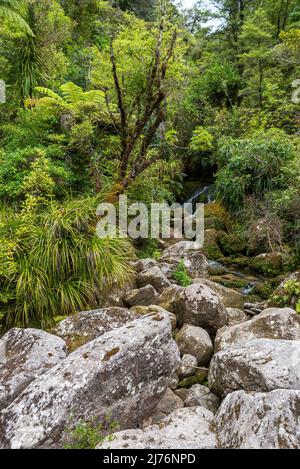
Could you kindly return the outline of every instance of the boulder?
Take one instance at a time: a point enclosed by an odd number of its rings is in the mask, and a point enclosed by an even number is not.
[[[182,355],[188,354],[196,357],[198,366],[202,366],[207,365],[209,362],[213,353],[213,345],[209,335],[205,330],[199,327],[187,324],[185,324],[180,331],[176,336],[176,341],[180,351]]]
[[[176,344],[172,338],[169,316],[159,313],[153,314],[133,321],[124,326],[109,332],[78,349],[49,371],[29,385],[17,399],[2,412],[0,423],[0,448],[57,448],[62,447],[67,439],[66,427],[74,426],[80,421],[90,421],[94,419],[102,419],[108,415],[119,424],[121,429],[135,427],[150,415],[168,387],[170,376],[179,363],[179,352]]]
[[[266,392],[278,389],[300,389],[300,341],[275,340],[267,339],[255,339],[249,342],[244,342],[222,350],[214,355],[210,365],[208,380],[211,391],[219,396],[225,396],[230,393],[237,390],[241,390],[257,392]]]
[[[220,248],[218,244],[218,241],[220,237],[219,231],[215,229],[206,229],[204,232],[204,242],[203,251],[206,256],[211,260],[212,259],[219,259],[223,256],[222,255]],[[224,236],[226,236],[226,233],[224,233]]]
[[[223,402],[216,416],[215,422],[217,435],[220,448],[263,449],[299,449],[300,445],[300,390],[286,390],[280,389],[265,393],[247,393],[243,391],[238,391],[230,394]]]
[[[87,311],[67,317],[67,318],[59,323],[53,330],[54,333],[65,340],[68,346],[69,350],[73,351],[77,348],[109,331],[122,326],[138,317],[134,312],[124,308],[114,307],[104,308],[92,311]]]
[[[267,276],[274,277],[281,274],[283,269],[283,257],[281,253],[275,253],[264,253],[257,256],[252,260],[251,265],[251,269],[256,272],[261,273]]]
[[[104,308],[107,307],[118,307],[122,308],[126,306],[125,305],[123,299],[127,291],[137,288],[135,276],[131,276],[129,280],[125,284],[121,286],[115,281],[112,286],[106,291],[103,294],[103,298],[101,302],[100,306]]]
[[[137,275],[137,282],[139,289],[148,285],[152,285],[158,293],[160,293],[171,285],[170,282],[158,266],[155,266],[151,268],[142,272]]]
[[[175,299],[175,314],[176,314],[180,324],[185,323],[201,327],[208,331],[211,334],[215,334],[218,329],[226,325],[228,321],[228,314],[226,309],[220,301],[219,297],[207,286],[204,283],[192,285],[179,291]]]
[[[159,303],[158,302],[159,296],[158,294],[152,285],[148,285],[144,287],[143,288],[131,290],[125,295],[124,300],[125,304],[131,306],[129,307],[136,306],[147,306],[155,304]]]
[[[149,426],[144,430],[137,429],[133,430],[127,430],[115,433],[113,441],[109,441],[99,448],[104,449],[176,449],[176,450],[216,448],[216,441],[215,434],[212,427],[213,423],[213,414],[205,408],[199,407],[193,408],[185,408],[177,410],[158,425]]]
[[[171,322],[172,328],[172,330],[175,330],[177,326],[177,319],[176,315],[170,312],[159,306],[155,305],[151,305],[149,306],[136,306],[132,307],[130,311],[131,311],[136,314],[136,315],[141,316],[147,315],[154,312],[159,312],[164,313],[168,315]]]
[[[141,259],[136,262],[135,265],[136,272],[138,273],[151,269],[151,268],[157,266],[158,268],[159,264],[157,260],[150,258],[147,259]]]
[[[237,308],[227,308],[228,318],[228,325],[231,326],[235,325],[248,321],[249,318],[245,312]]]
[[[176,304],[179,294],[183,291],[183,287],[177,285],[173,285],[163,291],[159,298],[159,302],[158,300],[159,305],[168,311],[173,312],[171,313],[176,313]]]
[[[187,393],[186,397],[183,404],[187,407],[193,407],[202,406],[210,411],[215,414],[220,406],[221,400],[217,396],[210,392],[209,388],[200,384],[196,384],[189,389]]]
[[[12,328],[1,338],[0,343],[0,409],[4,408],[12,402],[30,383],[57,364],[66,357],[66,343],[61,339],[55,336],[40,330],[34,329],[24,329]]]
[[[234,289],[226,287],[220,284],[207,279],[201,279],[195,279],[193,283],[196,284],[200,284],[205,285],[211,289],[218,297],[222,304],[227,308],[236,308],[243,309],[244,304],[247,298],[247,296]]]
[[[151,423],[158,423],[164,419],[165,417],[169,415],[176,410],[185,406],[181,398],[174,393],[169,387],[160,401],[155,408]]]
[[[246,322],[233,326],[224,328],[224,330],[219,330],[215,340],[215,352],[237,343],[246,342],[256,338],[282,339],[289,340],[300,340],[300,316],[293,310],[289,308],[270,308],[252,319]]]
[[[181,241],[163,251],[160,263],[165,263],[170,264],[174,268],[171,270],[175,271],[180,261],[183,261],[189,275],[193,278],[202,277],[206,277],[209,265],[207,260],[205,256],[199,249],[196,243],[189,241]]]
[[[177,371],[177,373],[180,379],[183,379],[194,374],[195,374],[198,362],[197,358],[196,357],[189,354],[184,354],[182,358],[181,363]]]

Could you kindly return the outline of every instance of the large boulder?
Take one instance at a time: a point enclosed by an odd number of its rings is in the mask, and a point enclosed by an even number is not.
[[[69,350],[73,351],[77,348],[109,331],[122,326],[131,321],[138,318],[138,315],[131,311],[125,308],[113,307],[108,308],[104,308],[92,311],[86,311],[68,317],[59,323],[53,330],[54,333],[64,339],[68,346]]]
[[[169,316],[159,313],[154,313],[107,333],[78,349],[49,371],[29,385],[15,401],[3,411],[0,423],[0,447],[9,448],[62,447],[67,438],[65,429],[81,421],[90,421],[94,419],[101,419],[109,415],[123,428],[135,427],[141,424],[145,418],[149,417],[169,385],[170,375],[179,364],[179,352],[176,344],[172,338]]]
[[[54,366],[66,357],[66,345],[63,340],[55,336],[40,330],[34,329],[23,329],[13,328],[4,335],[0,341],[0,409],[4,408],[18,396],[31,382]]]
[[[187,354],[196,357],[198,366],[203,366],[208,364],[212,356],[213,352],[213,345],[209,335],[205,330],[199,327],[185,324],[176,336],[176,341],[180,351],[183,356]]]
[[[131,290],[124,295],[124,300],[125,304],[131,306],[129,307],[136,306],[149,306],[158,303],[159,296],[158,294],[152,285],[148,285],[142,288]]]
[[[300,340],[300,315],[297,315],[295,311],[289,308],[271,308],[264,311],[264,312],[250,320],[241,324],[225,328],[218,331],[215,342],[215,352],[237,343],[246,342],[256,338],[282,339],[291,340]]]
[[[158,425],[149,426],[144,430],[137,429],[133,430],[127,430],[115,433],[113,441],[110,441],[101,446],[101,449],[174,449],[178,450],[195,449],[215,449],[217,444],[213,428],[213,414],[205,408],[198,407],[192,408],[185,408],[177,410]]]
[[[207,275],[209,265],[207,259],[204,254],[199,249],[196,243],[189,241],[182,241],[175,244],[164,250],[161,258],[160,263],[165,263],[173,266],[171,270],[175,271],[179,263],[182,261],[186,268],[188,273],[192,278],[203,277]]]
[[[247,393],[243,391],[238,391],[230,394],[223,402],[216,416],[215,422],[219,445],[223,449],[231,448],[252,449],[299,449],[300,445],[300,390],[284,390],[280,389],[267,393]]]
[[[221,402],[217,396],[210,392],[209,388],[200,384],[196,384],[191,387],[187,392],[186,399],[185,397],[184,403],[186,407],[193,407],[202,406],[210,411],[215,414],[220,406]]]
[[[258,392],[266,392],[278,389],[300,389],[300,341],[275,340],[265,339],[255,339],[251,341],[238,344],[220,351],[213,356],[210,367],[208,380],[211,391],[217,395],[224,396],[234,391],[239,390]]]
[[[179,323],[185,323],[201,327],[208,331],[211,334],[216,333],[218,329],[226,325],[228,320],[228,314],[226,309],[220,301],[218,296],[208,287],[204,284],[194,284],[178,292],[175,302],[176,314],[179,320]]]
[[[148,285],[152,285],[158,293],[161,293],[164,289],[168,288],[171,284],[170,282],[160,268],[156,266],[142,272],[137,275],[137,282],[139,289]]]
[[[172,330],[175,330],[177,326],[177,319],[176,315],[166,310],[160,306],[155,305],[151,305],[149,306],[135,306],[130,309],[130,310],[138,316],[142,316],[147,315],[151,313],[159,312],[164,313],[168,315],[171,322],[172,328]]]
[[[205,285],[211,289],[218,297],[222,304],[227,308],[236,308],[243,309],[247,296],[236,290],[231,288],[228,288],[220,284],[207,279],[201,279],[194,279],[195,284],[199,284]]]

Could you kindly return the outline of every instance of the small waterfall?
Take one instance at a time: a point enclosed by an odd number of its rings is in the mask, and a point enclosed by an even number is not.
[[[197,188],[185,202],[186,203],[192,203],[194,213],[196,210],[196,204],[201,202],[207,204],[213,203],[215,200],[215,186],[213,185],[206,185],[202,184],[199,188]]]

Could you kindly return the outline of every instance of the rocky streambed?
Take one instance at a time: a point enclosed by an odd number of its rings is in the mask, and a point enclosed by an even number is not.
[[[131,283],[122,288],[114,288],[103,301],[102,307],[95,311],[86,311],[64,319],[51,331],[46,332],[33,329],[10,329],[0,341],[0,447],[5,448],[63,448],[70,441],[67,429],[81,422],[100,421],[109,417],[118,423],[119,429],[107,441],[99,443],[98,448],[196,449],[201,448],[300,448],[300,315],[292,308],[270,308],[267,303],[255,311],[244,306],[248,299],[245,291],[229,288],[214,281],[207,258],[189,242],[183,241],[164,250],[159,261],[152,259],[140,260],[135,264],[136,273]],[[183,288],[174,281],[174,272],[181,261],[192,279],[192,285]]]

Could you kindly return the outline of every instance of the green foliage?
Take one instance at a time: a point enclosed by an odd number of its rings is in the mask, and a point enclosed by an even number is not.
[[[298,280],[291,279],[285,282],[283,286],[283,295],[278,295],[276,294],[271,296],[271,302],[276,304],[282,307],[294,307],[295,311],[300,314],[300,284]]]
[[[185,266],[183,261],[180,261],[173,275],[174,280],[176,280],[179,284],[179,285],[183,287],[187,287],[191,285],[192,284],[192,280]]]
[[[268,133],[260,133],[255,135],[251,138],[235,140],[231,139],[227,139],[219,141],[219,147],[218,160],[220,169],[217,175],[217,189],[218,197],[227,208],[232,212],[236,212],[244,208],[246,197],[252,195],[258,198],[262,198],[266,193],[276,189],[283,189],[287,187],[289,183],[288,174],[289,172],[288,165],[294,158],[293,146],[284,135],[283,133],[270,130]]]
[[[101,446],[104,442],[108,442],[113,441],[113,437],[112,433],[118,430],[118,423],[110,421],[109,417],[107,417],[100,422],[96,419],[93,419],[87,422],[83,421],[79,421],[76,425],[66,429],[65,431],[68,435],[67,439],[70,441],[65,445],[65,449],[94,449],[98,446]]]
[[[54,202],[35,215],[33,209],[21,212],[18,222],[18,226],[13,235],[16,246],[13,259],[16,264],[16,273],[5,283],[4,288],[13,289],[15,297],[14,302],[6,309],[6,324],[27,326],[31,324],[46,326],[50,324],[59,311],[61,315],[67,315],[83,309],[95,306],[101,297],[101,292],[116,281],[123,283],[131,273],[130,260],[133,256],[133,252],[127,240],[115,239],[99,239],[95,232],[96,221],[95,216],[96,206],[99,199],[91,198],[73,199],[62,206]]]
[[[206,152],[212,150],[213,146],[214,137],[210,134],[211,133],[201,126],[198,126],[194,131],[189,146],[192,151],[199,152]]]

